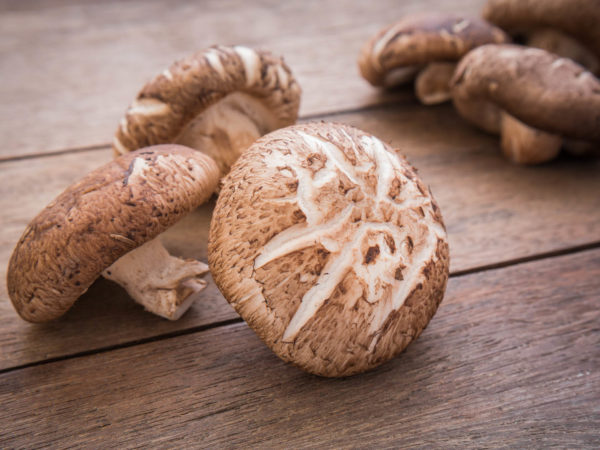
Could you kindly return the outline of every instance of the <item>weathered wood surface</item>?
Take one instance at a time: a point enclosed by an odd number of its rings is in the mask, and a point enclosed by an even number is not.
[[[539,168],[516,167],[505,161],[500,154],[496,139],[473,130],[454,114],[450,106],[428,108],[413,103],[401,106],[384,106],[364,112],[334,116],[333,120],[350,123],[371,132],[401,149],[418,168],[425,181],[430,184],[442,210],[448,230],[451,249],[451,270],[457,272],[589,244],[599,244],[600,232],[600,160],[565,158]],[[18,319],[7,296],[5,282],[6,265],[12,249],[26,225],[55,195],[83,174],[110,159],[110,152],[106,149],[0,163],[3,179],[0,189],[1,230],[0,241],[0,370],[44,360],[138,341],[194,329],[237,317],[212,283],[189,313],[177,322],[169,322],[146,313],[129,299],[123,290],[104,280],[98,281],[61,321],[45,325],[33,325]],[[209,204],[188,218],[169,233],[169,245],[175,254],[206,260],[206,242],[211,208]]]
[[[0,447],[190,447],[512,447],[600,448],[600,159],[564,158],[537,168],[511,166],[500,155],[497,139],[466,126],[448,105],[428,108],[417,105],[409,88],[382,94],[359,77],[355,62],[360,45],[376,30],[407,12],[425,10],[462,11],[476,16],[485,0],[399,2],[307,1],[302,2],[168,1],[0,0],[0,205]],[[442,208],[449,234],[453,273],[446,298],[427,330],[404,354],[374,372],[338,381],[312,377],[278,360],[239,319],[211,283],[193,309],[178,322],[168,322],[143,311],[117,285],[99,280],[62,320],[42,326],[20,321],[7,298],[5,278],[9,254],[28,221],[65,186],[112,157],[106,147],[123,112],[144,82],[178,58],[214,43],[255,45],[283,55],[304,88],[301,115],[348,123],[374,133],[403,151],[430,185]],[[193,213],[164,238],[175,254],[204,258],[211,204]]]
[[[322,379],[304,373],[278,360],[243,323],[123,349],[34,367],[0,375],[0,423],[9,424],[0,439],[4,447],[69,446],[122,446],[283,447],[475,447],[530,448],[535,447],[588,448],[600,447],[600,327],[600,249],[451,279],[446,299],[423,335],[396,359],[370,373],[344,379]]]
[[[326,2],[314,0],[300,2],[215,0],[198,2],[175,0],[167,2],[139,0],[123,2],[60,0],[19,2],[5,0],[0,3],[0,133],[2,137],[1,158],[110,143],[120,118],[143,84],[177,59],[214,44],[258,46],[284,56],[304,90],[301,115],[324,113],[406,98],[411,95],[409,89],[383,95],[359,76],[356,61],[360,47],[374,32],[408,12],[426,10],[458,11],[478,15],[484,0],[398,2],[393,0],[365,2],[347,0]]]

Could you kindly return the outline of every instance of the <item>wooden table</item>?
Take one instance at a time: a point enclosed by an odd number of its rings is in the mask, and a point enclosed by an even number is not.
[[[235,447],[455,447],[600,447],[600,160],[564,156],[549,164],[533,168],[513,166],[501,157],[497,140],[470,127],[447,105],[432,107],[419,106],[408,88],[389,93],[377,92],[359,77],[355,63],[360,45],[382,26],[409,11],[440,9],[478,14],[482,0],[399,2],[302,1],[292,2],[263,1],[255,4],[235,0],[198,2],[40,0],[27,2],[0,1],[0,360],[0,447],[78,446]],[[302,120],[327,120],[348,123],[373,133],[401,149],[429,183],[443,211],[451,245],[451,276],[445,300],[424,334],[399,357],[370,373],[343,379],[323,379],[303,373],[277,359],[234,312],[211,283],[206,295],[178,322],[168,322],[143,311],[117,286],[100,279],[63,319],[42,326],[19,320],[6,295],[5,272],[9,254],[28,221],[67,185],[112,157],[108,145],[124,110],[143,83],[175,59],[215,43],[256,45],[284,55],[303,87]],[[167,236],[170,249],[179,255],[206,258],[206,238],[211,205],[192,214]]]

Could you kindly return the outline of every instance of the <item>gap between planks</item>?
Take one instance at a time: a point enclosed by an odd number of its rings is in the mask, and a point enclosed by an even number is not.
[[[403,105],[413,107],[418,104],[415,98],[408,102],[404,99],[395,101],[376,103],[355,108],[342,109],[332,112],[309,114],[302,116],[298,118],[298,123],[313,121],[318,121],[325,118],[366,112],[378,110],[382,110],[393,107],[398,107]],[[0,164],[8,162],[58,156],[68,154],[81,153],[91,151],[105,150],[110,148],[111,144],[107,142],[105,143],[95,144],[87,146],[77,147],[73,147],[62,149],[52,150],[47,152],[23,154],[23,155],[0,156]]]
[[[0,375],[20,370],[61,361],[105,353],[110,351],[128,348],[181,336],[189,335],[221,327],[225,327],[244,322],[242,317],[221,321],[166,333],[150,337],[84,351],[33,362],[2,369],[0,369]],[[513,259],[487,265],[480,266],[464,270],[457,271],[450,273],[449,278],[457,278],[501,269],[513,266],[518,266],[523,264],[566,256],[600,249],[600,240],[593,243],[542,253],[526,257]]]

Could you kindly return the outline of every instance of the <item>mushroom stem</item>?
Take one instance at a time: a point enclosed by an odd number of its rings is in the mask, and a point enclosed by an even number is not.
[[[276,128],[276,120],[272,112],[268,111],[259,101],[246,94],[237,92],[227,96],[222,100],[211,106],[191,121],[175,140],[176,143],[197,149],[211,157],[216,161],[223,176],[229,172],[231,166],[246,148],[269,130]]]
[[[512,161],[519,164],[539,164],[550,160],[556,157],[560,150],[562,143],[562,138],[558,135],[547,133],[527,125],[523,123],[507,113],[503,112],[501,120],[501,146],[504,154]]]
[[[587,68],[590,71],[596,74],[600,71],[600,62],[594,54],[575,39],[559,30],[545,28],[536,30],[528,34],[527,43],[530,46],[543,49],[560,56],[571,59]]]
[[[170,255],[157,237],[121,257],[101,273],[104,277],[113,281],[123,287],[134,300],[142,305],[149,311],[155,314],[171,320],[177,320],[187,311],[195,299],[195,294],[206,288],[207,282],[199,277],[208,272],[208,267],[205,263],[191,259],[182,259]]]
[[[415,81],[415,90],[418,98],[424,105],[432,105],[442,103],[451,99],[451,93],[450,82],[453,76],[457,64],[453,62],[435,62],[427,65],[418,75]]]

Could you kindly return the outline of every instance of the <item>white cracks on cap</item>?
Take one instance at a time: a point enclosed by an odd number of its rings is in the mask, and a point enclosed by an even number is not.
[[[122,286],[135,301],[143,306],[152,313],[171,320],[177,320],[192,304],[196,298],[196,294],[204,289],[208,283],[200,277],[208,272],[208,266],[202,262],[190,259],[186,260],[171,256],[163,246],[158,237],[127,253],[102,272],[103,277],[113,281]]]
[[[289,78],[288,74],[284,68],[280,65],[277,65],[277,73],[279,81],[281,88],[286,89],[288,88],[289,84]]]
[[[377,343],[381,330],[391,313],[401,307],[409,295],[423,279],[425,264],[435,259],[438,241],[445,238],[445,231],[433,216],[432,200],[413,180],[408,178],[397,156],[389,152],[381,141],[375,137],[363,136],[357,143],[343,128],[340,132],[343,148],[323,138],[298,130],[294,131],[304,142],[308,151],[286,154],[275,152],[266,159],[266,164],[297,177],[296,204],[306,218],[305,222],[296,224],[282,231],[265,244],[254,261],[254,271],[277,259],[310,247],[324,248],[329,254],[317,281],[304,295],[297,310],[284,331],[283,342],[291,343],[301,330],[332,295],[350,272],[360,286],[357,299],[344,299],[350,302],[363,298],[373,306],[370,320],[371,348]],[[347,197],[326,202],[323,189],[335,187],[343,177],[352,185],[342,196],[353,195],[352,199]],[[312,169],[297,159],[314,158],[314,154],[326,156],[321,166]],[[423,215],[429,215],[428,225],[423,223]],[[346,194],[357,189],[363,195]]]
[[[167,67],[162,73],[163,76],[170,81],[174,80],[173,79],[173,75],[169,69]]]
[[[255,269],[260,268],[272,261],[288,254],[313,246],[320,244],[328,250],[335,248],[331,243],[332,239],[327,238],[328,235],[336,235],[346,226],[352,212],[353,207],[350,205],[335,219],[327,223],[323,223],[313,226],[307,226],[303,223],[292,226],[277,235],[268,242],[254,262]]]
[[[214,48],[207,51],[204,55],[206,57],[207,61],[211,68],[217,72],[222,78],[225,78],[227,74],[222,64],[219,52],[219,50]]]
[[[126,118],[124,116],[122,119],[121,117],[120,123],[119,121],[121,132],[124,134],[128,134],[128,122]]]
[[[246,81],[246,85],[250,86],[254,85],[260,76],[260,58],[258,54],[254,50],[247,47],[241,46],[235,46],[234,50],[240,58],[244,66]]]
[[[130,107],[127,112],[127,114],[148,116],[161,115],[169,114],[171,110],[169,105],[157,99],[153,98],[141,98],[135,100]]]

